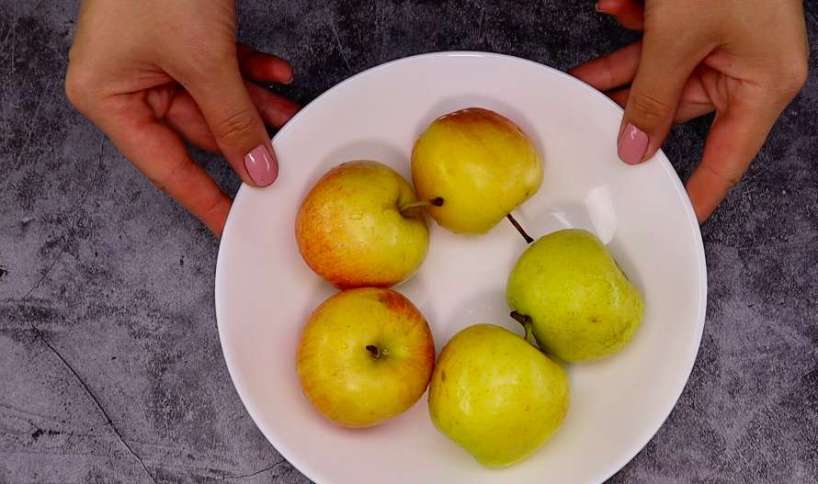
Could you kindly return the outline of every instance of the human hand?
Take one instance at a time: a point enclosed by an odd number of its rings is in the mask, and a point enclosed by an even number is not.
[[[277,178],[278,166],[264,123],[281,127],[298,109],[297,105],[249,81],[289,83],[293,76],[292,68],[286,61],[236,43],[235,0],[139,0],[86,0],[82,5],[66,78],[66,94],[75,107],[98,126],[133,164],[158,187],[165,191],[218,235],[222,232],[231,201],[201,167],[190,158],[183,139],[208,150],[221,152],[244,182],[254,186],[268,186]]]
[[[742,176],[764,143],[777,118],[806,82],[809,51],[802,2],[798,0],[724,0],[717,2],[685,0],[599,0],[596,10],[612,15],[626,28],[645,30],[641,41],[572,69],[570,73],[606,93],[625,108],[617,147],[620,158],[628,164],[636,164],[651,158],[661,146],[674,122],[682,122],[715,111],[716,115],[709,132],[700,163],[687,182],[687,190],[699,222],[706,220]]]

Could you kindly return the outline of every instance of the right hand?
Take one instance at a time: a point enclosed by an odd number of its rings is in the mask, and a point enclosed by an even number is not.
[[[638,164],[652,157],[663,143],[673,123],[682,122],[715,111],[700,163],[687,181],[686,188],[699,222],[705,221],[740,179],[764,143],[777,118],[806,82],[809,52],[802,0],[731,0],[709,1],[671,0],[598,0],[597,11],[615,16],[624,27],[645,31],[641,41],[572,69],[572,74],[602,91],[625,108],[617,147],[620,158],[628,164]]]
[[[85,0],[82,5],[66,78],[66,93],[73,105],[110,137],[117,147],[141,172],[203,222],[217,236],[221,234],[231,202],[204,170],[190,158],[183,139],[203,148],[222,153],[244,183],[260,187],[273,184],[279,169],[264,123],[280,128],[299,109],[296,104],[249,81],[288,83],[294,78],[291,66],[284,60],[236,43],[235,0],[159,0],[123,1]]]

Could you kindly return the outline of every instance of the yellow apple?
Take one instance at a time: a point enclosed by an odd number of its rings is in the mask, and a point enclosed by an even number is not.
[[[435,349],[429,326],[421,313],[406,297],[391,289],[375,288],[359,288],[340,292],[323,302],[311,315],[303,331],[297,353],[297,372],[304,394],[319,412],[333,422],[344,427],[357,428],[374,426],[407,410],[422,396],[429,382],[434,365]]]
[[[422,210],[418,210],[416,197],[411,185],[390,167],[375,161],[352,161],[340,165],[327,172],[316,184],[303,201],[296,218],[296,239],[301,255],[312,270],[339,288],[348,288],[368,286],[388,287],[402,281],[412,275],[425,258],[428,248],[428,231]]]
[[[569,406],[569,383],[565,371],[523,338],[499,326],[488,324],[477,324],[461,331],[448,342],[441,353],[434,371],[430,387],[428,402],[431,417],[436,428],[466,450],[482,465],[493,468],[506,467],[525,459],[544,443],[561,426]]]
[[[529,137],[514,123],[498,113],[480,108],[468,108],[442,116],[430,124],[415,143],[412,155],[412,177],[419,199],[430,202],[429,213],[442,226],[457,233],[484,233],[496,225],[499,221],[536,192],[541,185],[543,173],[541,157]]]

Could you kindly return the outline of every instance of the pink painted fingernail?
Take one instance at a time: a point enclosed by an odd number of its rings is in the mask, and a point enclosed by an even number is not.
[[[259,186],[264,187],[273,183],[277,177],[278,173],[278,165],[275,157],[266,145],[263,144],[258,146],[248,153],[244,158],[245,166],[252,180]]]
[[[618,141],[618,155],[622,161],[630,165],[638,164],[642,161],[647,149],[648,143],[648,138],[647,134],[629,122],[622,132]]]

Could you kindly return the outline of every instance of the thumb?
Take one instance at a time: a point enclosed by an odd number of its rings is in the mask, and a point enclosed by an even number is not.
[[[234,56],[220,63],[201,75],[182,83],[199,107],[212,134],[221,152],[244,182],[256,186],[268,186],[274,182],[278,174],[278,164],[267,132],[261,117],[252,101],[240,72],[237,58]]]
[[[698,46],[691,42],[680,42],[674,33],[665,31],[658,34],[646,29],[638,68],[632,84],[621,127],[617,146],[620,159],[629,164],[637,164],[652,157],[661,146],[671,127],[684,88],[695,67],[707,54],[706,46]]]

